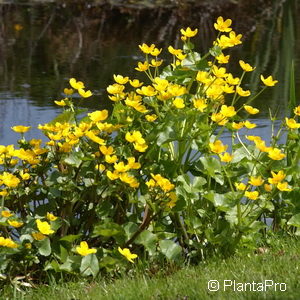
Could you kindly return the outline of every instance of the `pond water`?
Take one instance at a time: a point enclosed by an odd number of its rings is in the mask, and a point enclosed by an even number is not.
[[[134,69],[138,61],[143,59],[137,45],[143,42],[149,43],[158,41],[160,48],[171,44],[177,46],[180,35],[175,33],[179,31],[180,24],[175,25],[168,39],[167,34],[170,30],[170,24],[164,28],[149,30],[149,26],[143,24],[141,18],[131,17],[128,13],[109,19],[106,11],[99,11],[97,18],[90,12],[91,8],[84,14],[73,13],[62,6],[46,5],[0,5],[0,144],[14,144],[19,136],[9,128],[15,125],[29,125],[35,127],[39,124],[51,121],[60,110],[52,101],[62,99],[61,91],[68,86],[68,79],[74,77],[85,82],[87,87],[92,90],[95,96],[91,100],[87,99],[82,105],[90,109],[102,109],[111,106],[106,94],[106,87],[112,83],[113,74],[131,75],[136,76]],[[257,74],[273,75],[280,83],[255,100],[254,105],[262,111],[255,121],[260,125],[256,130],[267,137],[270,133],[270,125],[268,120],[269,108],[280,117],[286,113],[289,96],[289,80],[291,72],[291,62],[294,61],[296,73],[296,89],[300,82],[298,69],[300,65],[300,41],[299,37],[300,19],[295,17],[300,12],[296,1],[274,1],[284,3],[273,6],[255,22],[255,28],[243,29],[241,17],[236,20],[233,13],[233,28],[241,28],[241,31],[236,30],[244,35],[243,45],[229,52],[235,58],[228,68],[234,73],[240,74],[237,60],[242,59],[257,67]],[[215,37],[213,31],[200,29],[196,45],[203,52]],[[251,74],[247,74],[248,88],[255,92],[261,88],[260,80]],[[35,129],[26,134],[28,138],[42,138],[42,134]],[[206,22],[213,25],[215,17]],[[226,17],[232,16],[227,12]],[[296,95],[299,96],[299,88]]]

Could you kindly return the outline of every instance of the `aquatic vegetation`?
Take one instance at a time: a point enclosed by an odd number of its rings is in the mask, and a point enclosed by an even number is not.
[[[164,50],[144,43],[138,47],[146,58],[137,63],[136,71],[144,75],[143,81],[122,75],[113,75],[114,82],[107,87],[108,98],[113,102],[113,111],[99,110],[89,113],[78,107],[78,97],[85,99],[94,95],[82,82],[74,78],[69,79],[70,86],[64,89],[64,98],[54,101],[63,111],[52,122],[38,126],[48,140],[26,139],[26,133],[31,127],[17,126],[11,128],[22,135],[17,145],[0,146],[1,173],[0,264],[1,279],[9,279],[23,274],[27,280],[47,280],[47,273],[55,277],[62,273],[96,276],[100,273],[130,267],[137,260],[153,261],[165,259],[177,262],[202,260],[212,255],[228,256],[237,251],[253,251],[268,230],[284,231],[290,234],[299,234],[300,221],[299,204],[299,146],[298,119],[300,108],[295,107],[294,116],[284,119],[278,131],[274,131],[268,142],[250,132],[257,125],[243,116],[257,115],[260,110],[250,105],[256,96],[277,82],[270,74],[260,76],[263,84],[256,95],[246,88],[247,72],[255,72],[255,67],[226,54],[226,50],[241,43],[242,35],[233,32],[231,20],[218,19],[214,26],[220,32],[207,54],[198,53],[191,39],[198,34],[198,29],[181,29],[183,47],[179,50],[170,45],[167,50],[172,56],[169,63],[158,58]],[[231,74],[224,66],[230,59],[240,64],[240,74]],[[282,145],[279,138],[286,134],[286,142]],[[272,227],[265,222],[272,219]]]

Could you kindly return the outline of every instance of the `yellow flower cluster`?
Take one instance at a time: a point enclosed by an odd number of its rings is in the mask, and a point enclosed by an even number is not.
[[[162,190],[166,193],[169,192],[175,188],[175,185],[170,182],[167,178],[165,178],[159,174],[152,174],[151,172],[151,177],[152,177],[148,182],[147,180],[146,184],[149,188],[153,188],[158,186]]]
[[[18,247],[18,244],[9,238],[5,238],[1,236],[0,237],[0,247],[16,248]]]
[[[122,161],[118,163],[114,162],[114,168],[113,172],[109,170],[107,170],[106,174],[109,179],[112,180],[120,179],[123,182],[127,184],[131,187],[133,188],[137,188],[139,187],[139,183],[136,178],[132,175],[131,175],[127,172],[132,169],[138,169],[141,167],[140,163],[136,162],[134,157],[131,157],[127,158],[127,164],[126,164]],[[100,149],[103,152],[107,152]],[[115,158],[117,159],[116,155]]]

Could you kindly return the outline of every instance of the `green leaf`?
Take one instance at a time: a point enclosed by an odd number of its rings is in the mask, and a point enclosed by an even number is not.
[[[210,157],[202,157],[200,158],[200,162],[201,162],[208,175],[209,175],[212,177],[214,177],[216,173],[221,173],[221,164],[219,160],[214,157],[208,156]]]
[[[75,241],[76,239],[80,238],[81,234],[74,235],[70,234],[72,235],[67,235],[61,238],[60,241],[66,241],[71,243]]]
[[[107,223],[96,225],[93,232],[93,237],[101,236],[108,237],[114,236],[120,234],[125,234],[124,230],[120,225],[110,222],[112,223]]]
[[[140,244],[141,244],[149,251],[150,255],[152,255],[156,252],[156,248],[157,236],[148,230],[146,230],[142,232],[135,241],[135,243]]]
[[[99,265],[102,269],[103,267],[107,268],[114,268],[116,264],[118,261],[118,260],[110,256],[106,256],[102,258]]]
[[[49,256],[51,253],[51,247],[50,240],[48,237],[38,242],[38,252],[43,256]]]
[[[75,113],[71,111],[64,111],[56,117],[50,122],[47,124],[53,124],[53,126],[56,122],[63,123],[71,123],[75,121]]]
[[[229,192],[225,194],[220,194],[213,192],[215,191],[211,191],[205,195],[203,196],[207,199],[213,203],[215,207],[219,209],[221,211],[227,212],[228,211],[236,205],[239,200],[239,192]]]
[[[69,156],[64,159],[64,162],[69,165],[74,166],[78,168],[82,162],[82,157],[81,153],[71,153]]]
[[[163,240],[159,242],[159,244],[161,251],[168,259],[173,260],[177,260],[182,257],[181,256],[182,250],[181,246],[170,240]]]
[[[137,224],[132,222],[128,222],[123,228],[124,228],[127,240],[128,238],[129,240],[132,236],[138,229],[139,228]]]
[[[204,188],[202,188],[206,183],[207,182],[206,179],[200,176],[195,176],[193,182],[193,192],[199,192]]]
[[[176,140],[176,132],[174,130],[173,126],[167,126],[165,129],[158,134],[157,145],[160,146],[165,143]]]
[[[217,45],[216,45],[210,49],[209,52],[211,55],[215,57],[220,55],[222,54],[222,50],[221,47],[220,47]]]
[[[79,256],[68,256],[66,261],[61,265],[60,266],[60,270],[67,272],[72,273],[76,270],[78,270],[81,262],[81,257]]]
[[[97,258],[95,254],[90,254],[88,255],[83,257],[81,262],[80,271],[83,276],[88,276],[93,275],[91,276],[96,277],[99,271],[99,263]]]
[[[201,57],[199,53],[195,52],[193,52],[188,54],[187,54],[186,58],[182,61],[182,66],[193,70],[198,70],[197,65],[198,62],[201,61]]]
[[[299,213],[295,215],[291,217],[291,219],[286,223],[289,225],[297,227],[300,227],[300,213]]]

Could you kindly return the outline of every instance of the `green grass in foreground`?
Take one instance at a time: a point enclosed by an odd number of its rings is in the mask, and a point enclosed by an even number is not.
[[[40,300],[55,299],[59,300],[68,299],[98,299],[188,299],[299,299],[300,291],[300,284],[298,280],[300,276],[299,259],[300,239],[279,238],[273,241],[273,246],[265,253],[249,255],[245,257],[237,255],[226,260],[212,259],[195,267],[186,267],[170,273],[162,270],[151,278],[140,271],[134,276],[125,275],[121,278],[113,281],[104,280],[91,283],[83,282],[70,283],[48,287],[40,287],[24,295],[18,294],[7,296],[0,299],[36,299]],[[271,280],[275,283],[285,283],[279,286],[268,287],[266,292],[260,292],[250,291],[250,285],[246,286],[247,292],[237,290],[244,287],[238,283],[251,283],[251,288],[259,289],[265,280]],[[208,280],[218,280],[220,284],[220,292],[208,292]],[[231,286],[224,287],[224,280],[231,280],[236,282],[236,290]]]

